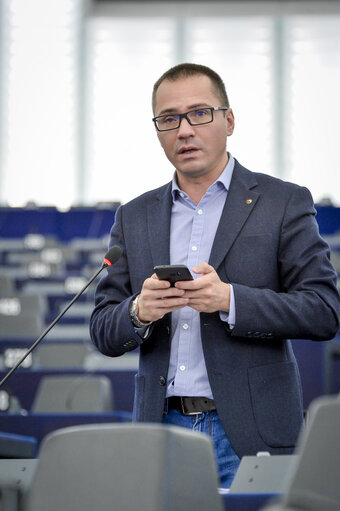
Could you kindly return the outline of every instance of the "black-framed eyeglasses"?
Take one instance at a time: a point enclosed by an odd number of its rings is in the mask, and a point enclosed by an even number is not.
[[[182,120],[184,117],[188,122],[192,126],[207,124],[213,122],[213,112],[220,110],[227,110],[231,107],[204,107],[202,108],[194,109],[184,113],[180,114],[168,114],[157,116],[152,119],[158,131],[168,131],[173,130],[179,128]]]

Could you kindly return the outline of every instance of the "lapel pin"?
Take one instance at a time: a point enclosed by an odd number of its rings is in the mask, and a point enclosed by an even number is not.
[[[252,203],[252,199],[247,199],[246,201],[246,205],[247,203],[248,205]]]

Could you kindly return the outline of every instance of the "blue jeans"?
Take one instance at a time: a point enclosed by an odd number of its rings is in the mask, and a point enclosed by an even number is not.
[[[163,423],[167,424],[171,424],[183,427],[207,434],[212,438],[219,477],[220,479],[220,487],[229,488],[240,463],[240,460],[234,451],[225,433],[216,411],[210,412],[205,412],[193,415],[182,415],[178,410],[170,409],[163,417]]]

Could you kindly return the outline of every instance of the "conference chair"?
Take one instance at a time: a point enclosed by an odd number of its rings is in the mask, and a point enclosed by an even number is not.
[[[107,250],[107,237],[100,238],[96,237],[88,238],[83,238],[75,237],[70,240],[69,245],[73,250],[91,253],[91,252],[96,251],[103,251]]]
[[[9,276],[5,274],[0,274],[0,296],[9,296],[13,294],[14,292],[14,288],[13,279]]]
[[[44,323],[44,316],[47,310],[47,303],[44,297],[37,295],[29,295],[25,296],[16,294],[0,297],[0,336],[5,339],[32,338],[39,336],[42,331]]]
[[[340,511],[340,505],[340,396],[324,396],[313,401],[309,408],[309,417],[306,431],[300,435],[297,450],[298,457],[288,476],[286,488],[282,498],[277,502],[265,507],[262,511]]]
[[[32,413],[79,413],[83,412],[92,413],[108,412],[113,410],[113,393],[110,379],[102,375],[55,375],[43,377],[40,382],[31,409]]]
[[[36,368],[80,368],[84,368],[86,356],[93,351],[89,343],[87,342],[55,342],[51,342],[41,343],[33,354],[33,366]]]
[[[65,282],[61,280],[60,281],[50,280],[42,280],[33,278],[26,281],[22,286],[22,293],[25,295],[30,295],[35,294],[48,297],[51,296],[57,296],[63,298],[68,293],[65,289]]]
[[[26,247],[25,246],[23,238],[6,238],[1,236],[0,239],[0,251],[2,254],[5,253],[5,256],[8,252],[18,250],[22,250]]]
[[[8,316],[0,314],[0,334],[1,338],[7,340],[16,339],[34,339],[38,337],[43,330],[43,323],[42,319],[39,315],[31,316],[20,314],[16,316]]]
[[[7,295],[2,294],[0,298],[0,314],[10,315],[14,315],[24,314],[28,315],[37,314],[43,316],[48,312],[48,306],[46,297],[36,294],[28,295],[24,295],[16,293],[11,294]]]
[[[331,394],[335,392],[334,377],[336,368],[338,364],[340,357],[340,337],[338,336],[330,342],[326,343],[325,349],[324,384],[324,394]]]
[[[84,361],[84,368],[89,371],[103,370],[132,371],[138,372],[139,356],[139,352],[126,352],[123,356],[119,357],[111,357],[104,355],[98,351],[92,350],[89,349]]]
[[[40,450],[36,473],[30,486],[23,498],[22,511],[109,511],[186,511],[199,510],[222,511],[221,497],[218,493],[218,481],[213,449],[210,438],[206,435],[174,426],[168,426],[157,424],[133,424],[129,425],[107,424],[78,426],[56,431],[45,438]]]

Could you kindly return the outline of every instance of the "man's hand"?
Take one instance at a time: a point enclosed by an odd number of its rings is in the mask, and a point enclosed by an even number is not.
[[[187,305],[193,308],[199,312],[209,312],[222,311],[229,312],[230,302],[230,288],[229,284],[222,282],[214,268],[205,262],[203,262],[192,269],[193,272],[202,276],[192,281],[182,281],[175,284],[176,289],[185,291],[184,298],[188,299]]]
[[[170,287],[169,281],[159,280],[155,273],[152,276],[144,281],[141,292],[138,299],[137,312],[138,318],[143,322],[153,322],[163,317],[167,313],[181,308],[188,305],[189,299],[184,296],[186,291],[174,287]]]

